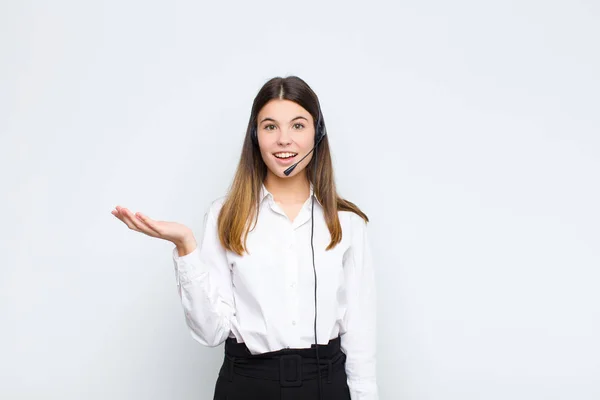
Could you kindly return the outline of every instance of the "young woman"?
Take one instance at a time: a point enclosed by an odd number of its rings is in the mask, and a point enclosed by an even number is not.
[[[263,85],[254,100],[238,167],[228,194],[213,201],[204,216],[204,230],[199,247],[190,228],[174,222],[158,221],[118,206],[112,213],[132,229],[174,243],[173,258],[178,288],[187,324],[194,339],[206,346],[214,347],[224,343],[224,358],[214,390],[214,400],[326,399],[331,400],[378,400],[376,377],[376,301],[375,276],[367,230],[368,218],[355,204],[337,195],[325,123],[316,94],[303,80],[295,76],[273,78]]]

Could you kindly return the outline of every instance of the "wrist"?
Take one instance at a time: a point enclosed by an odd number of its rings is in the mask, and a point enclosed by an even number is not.
[[[182,256],[191,253],[197,246],[196,239],[192,236],[188,237],[186,237],[174,243],[176,245],[179,256]]]

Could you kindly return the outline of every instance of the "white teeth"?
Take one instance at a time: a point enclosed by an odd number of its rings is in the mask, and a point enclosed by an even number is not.
[[[285,152],[287,153],[277,153],[273,155],[278,158],[287,158],[292,157],[298,154],[296,153],[291,153]]]

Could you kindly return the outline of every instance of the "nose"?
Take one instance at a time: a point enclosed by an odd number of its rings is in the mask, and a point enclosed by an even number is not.
[[[291,136],[287,130],[283,129],[282,129],[278,132],[281,132],[278,137],[277,142],[280,145],[285,145],[290,144],[292,140],[291,137]]]

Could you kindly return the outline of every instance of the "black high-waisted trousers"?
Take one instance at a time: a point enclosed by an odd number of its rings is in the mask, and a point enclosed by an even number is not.
[[[319,400],[318,372],[314,344],[310,348],[296,349],[286,349],[255,355],[251,354],[245,343],[238,343],[235,338],[228,338],[225,343],[224,360],[216,382],[213,400]],[[350,400],[350,396],[345,369],[346,356],[340,347],[340,336],[325,345],[319,344],[319,359],[321,367],[321,400]]]

